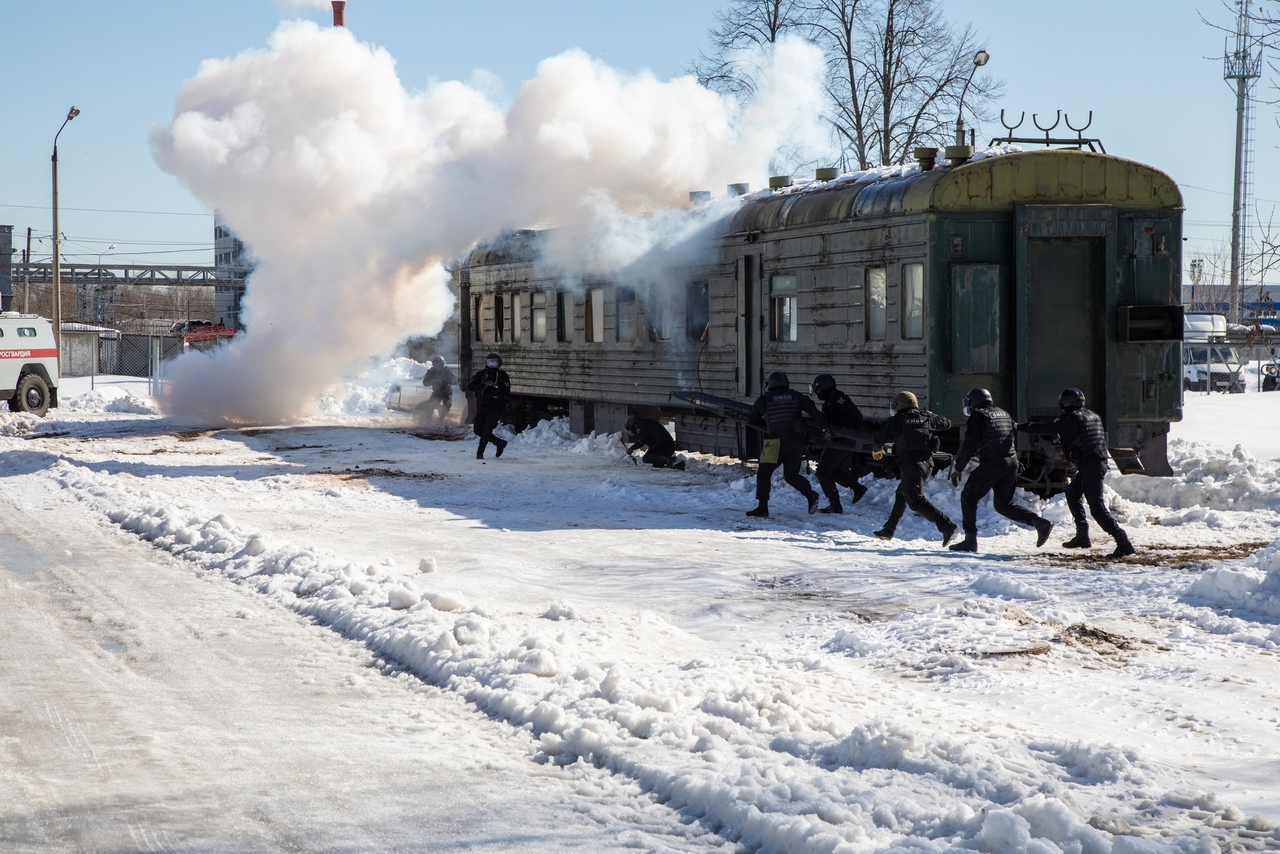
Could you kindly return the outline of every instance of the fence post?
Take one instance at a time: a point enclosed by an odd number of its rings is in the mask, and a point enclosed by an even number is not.
[[[156,382],[160,361],[160,348],[161,342],[159,338],[152,336],[149,339],[149,348],[150,354],[148,370],[148,386],[150,395],[154,398],[156,394]]]

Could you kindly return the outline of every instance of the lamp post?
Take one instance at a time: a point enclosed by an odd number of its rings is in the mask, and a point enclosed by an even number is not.
[[[55,344],[58,354],[58,373],[60,379],[62,354],[61,341],[61,294],[59,230],[58,213],[58,171],[57,140],[67,123],[80,114],[79,107],[71,106],[66,118],[55,135],[52,156],[52,238],[53,258],[52,262],[53,304],[53,329]]]
[[[955,146],[964,146],[964,128],[962,115],[964,99],[977,68],[986,64],[991,56],[986,50],[978,50],[973,59],[973,67],[970,72],[961,96],[956,123],[956,129]]]

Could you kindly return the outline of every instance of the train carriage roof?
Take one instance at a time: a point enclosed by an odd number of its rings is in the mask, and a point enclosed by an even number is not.
[[[845,178],[752,197],[724,224],[729,234],[833,223],[858,218],[914,213],[990,212],[1011,211],[1017,204],[1104,204],[1132,210],[1182,209],[1182,196],[1175,182],[1166,174],[1146,165],[1105,154],[1068,149],[1016,152],[987,157],[957,166],[862,182]]]

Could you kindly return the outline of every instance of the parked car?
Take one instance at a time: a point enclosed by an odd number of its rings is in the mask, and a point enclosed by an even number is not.
[[[1232,393],[1244,393],[1243,361],[1235,348],[1224,343],[1227,332],[1227,321],[1225,315],[1208,313],[1186,313],[1184,318],[1183,371],[1183,389],[1189,391],[1220,391]]]
[[[422,384],[421,378],[403,380],[392,385],[388,393],[386,404],[388,408],[413,413],[415,422],[420,427],[426,427],[439,422],[433,415],[430,399],[432,390]],[[458,365],[450,365],[450,369],[458,376]],[[455,398],[462,395],[455,386]]]
[[[1280,390],[1280,363],[1278,363],[1276,358],[1273,354],[1269,361],[1265,361],[1260,365],[1261,381],[1261,391],[1275,391]]]
[[[57,405],[59,375],[58,356],[51,323],[43,317],[15,312],[0,313],[0,399],[7,400],[10,411],[45,415],[48,409]]]

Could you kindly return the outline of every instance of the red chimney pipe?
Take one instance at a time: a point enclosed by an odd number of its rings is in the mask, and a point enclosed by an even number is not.
[[[333,25],[336,27],[344,27],[344,16],[345,0],[331,0],[333,15]]]

